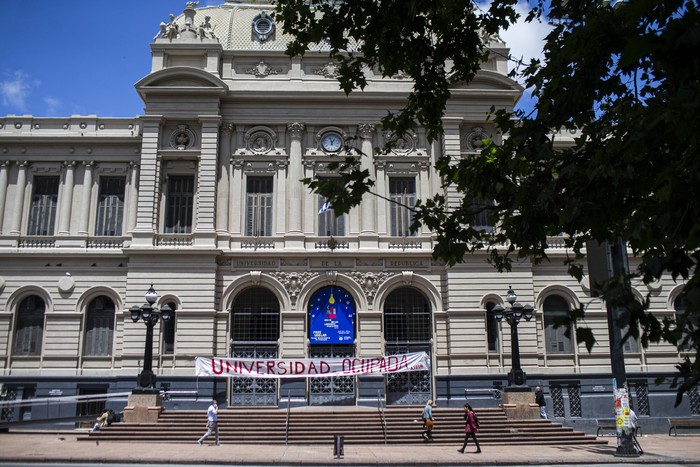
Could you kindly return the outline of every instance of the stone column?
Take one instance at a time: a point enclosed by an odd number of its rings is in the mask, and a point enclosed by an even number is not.
[[[358,133],[361,138],[361,149],[362,153],[361,160],[361,169],[369,172],[370,179],[376,180],[376,173],[373,154],[373,143],[372,139],[375,132],[375,124],[362,123],[358,125]],[[361,217],[361,233],[376,233],[376,198],[373,194],[367,193],[363,196],[361,207],[362,212]]]
[[[377,162],[376,191],[379,195],[387,197],[388,196],[386,184],[386,162]],[[380,235],[387,235],[387,202],[383,200],[377,204],[377,211],[378,233]]]
[[[202,124],[202,135],[200,159],[198,171],[196,222],[194,232],[194,242],[196,246],[214,247],[216,236],[215,224],[216,204],[217,164],[218,159],[217,152],[219,137],[219,128],[221,121],[220,116],[208,117],[199,117]]]
[[[239,159],[232,159],[231,164],[230,201],[229,206],[230,231],[233,236],[240,236],[242,233],[242,219],[246,208],[245,189],[243,182],[243,171],[244,161]]]
[[[72,205],[74,186],[74,170],[76,163],[75,161],[67,161],[63,164],[66,167],[60,213],[59,214],[59,236],[66,236],[70,235],[70,226]]]
[[[91,201],[93,178],[93,174],[94,162],[90,161],[84,162],[85,168],[83,187],[83,201],[80,220],[79,230],[78,234],[86,236],[88,235]]]
[[[26,188],[26,182],[27,170],[30,165],[28,161],[22,161],[18,163],[19,165],[19,170],[17,179],[15,205],[12,220],[10,233],[14,235],[20,235],[21,231],[21,223],[24,204],[24,199]]]
[[[8,182],[8,173],[10,162],[8,161],[2,161],[0,164],[0,235],[2,235],[6,198]]]
[[[139,185],[136,220],[136,225],[132,232],[132,247],[153,247],[155,236],[155,217],[158,210],[159,200],[157,200],[159,184],[159,170],[158,147],[160,128],[162,116],[145,116],[141,119],[143,123],[142,134],[141,165],[139,177]]]
[[[287,124],[287,132],[291,140],[290,144],[288,174],[286,183],[287,187],[288,201],[287,208],[288,218],[288,233],[297,234],[301,234],[302,214],[302,182],[300,181],[303,177],[302,156],[302,148],[301,139],[305,131],[305,124],[296,122]]]
[[[219,153],[218,166],[219,176],[218,176],[216,209],[216,229],[218,234],[228,234],[229,230],[229,216],[230,182],[231,140],[233,131],[235,128],[233,124],[228,122],[223,125],[221,132],[222,135]]]
[[[135,162],[130,162],[130,170],[128,190],[128,208],[126,232],[122,232],[124,233],[133,231],[136,225],[136,221],[138,196],[138,186],[137,188],[139,173],[139,165]]]

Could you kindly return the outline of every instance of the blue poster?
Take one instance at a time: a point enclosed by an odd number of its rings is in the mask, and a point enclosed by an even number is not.
[[[352,344],[354,340],[354,302],[345,290],[335,287],[327,287],[320,290],[313,296],[309,310],[309,317],[310,327],[309,336],[311,344]]]

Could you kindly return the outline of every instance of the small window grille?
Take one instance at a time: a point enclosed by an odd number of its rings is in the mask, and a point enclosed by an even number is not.
[[[553,406],[553,414],[555,418],[564,418],[565,416],[564,397],[563,399],[562,387],[559,385],[550,385],[550,389],[552,402]]]
[[[688,394],[690,401],[691,411],[692,415],[700,415],[700,394],[696,385],[688,392]]]
[[[635,409],[637,416],[650,416],[649,392],[648,385],[644,382],[639,382],[635,385],[636,405],[637,405]]]
[[[570,417],[582,417],[581,396],[581,389],[579,384],[569,384],[568,387],[569,404],[570,412]]]

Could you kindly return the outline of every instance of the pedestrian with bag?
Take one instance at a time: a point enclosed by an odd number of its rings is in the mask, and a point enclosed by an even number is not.
[[[211,404],[208,409],[207,414],[207,432],[196,442],[201,446],[206,438],[213,433],[215,433],[216,445],[219,446],[220,444],[219,438],[218,421],[218,405],[216,400],[212,400]]]
[[[540,386],[535,387],[535,401],[539,407],[540,411],[540,419],[546,419],[548,418],[546,410],[546,402],[542,391]]]
[[[423,439],[427,442],[433,439],[432,431],[434,426],[434,422],[432,410],[434,404],[432,400],[428,400],[426,406],[424,407],[422,415],[424,432],[423,433]]]
[[[464,408],[465,414],[464,413],[465,423],[465,436],[463,445],[461,449],[458,449],[458,452],[463,453],[465,452],[465,448],[467,447],[469,438],[471,437],[476,445],[477,451],[476,449],[475,453],[482,453],[476,434],[479,428],[478,418],[469,404],[465,404]]]

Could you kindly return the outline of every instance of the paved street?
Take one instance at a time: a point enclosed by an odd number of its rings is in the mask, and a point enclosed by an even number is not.
[[[644,436],[639,439],[646,453],[638,458],[615,458],[615,439],[610,436],[608,445],[578,447],[574,446],[485,446],[481,454],[467,453],[461,454],[456,451],[460,446],[423,444],[390,446],[378,445],[346,445],[343,459],[335,459],[332,445],[246,445],[198,446],[195,439],[188,445],[163,443],[152,440],[148,443],[91,442],[77,441],[76,434],[28,434],[12,433],[0,434],[0,463],[101,463],[124,464],[135,463],[166,464],[291,465],[439,465],[443,466],[471,464],[478,465],[542,465],[647,464],[670,465],[677,464],[700,465],[700,436],[694,435],[671,437],[661,434]],[[467,451],[474,451],[471,445]]]

